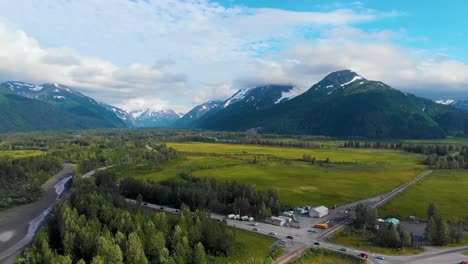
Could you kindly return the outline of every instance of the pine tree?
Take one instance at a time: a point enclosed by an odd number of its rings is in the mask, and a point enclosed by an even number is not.
[[[122,252],[119,246],[115,244],[113,240],[109,240],[103,237],[99,238],[97,254],[102,257],[102,261],[103,260],[105,264],[119,264],[123,263],[123,257]]]
[[[439,215],[438,209],[436,205],[434,204],[436,203],[431,202],[428,207],[427,211],[427,215],[428,219],[432,218]]]
[[[126,253],[125,255],[126,259],[125,263],[128,264],[148,264],[148,261],[145,255],[143,246],[139,237],[135,232],[129,234],[127,243],[126,248]]]
[[[198,242],[195,248],[195,249],[193,261],[194,264],[206,264],[207,262],[206,256],[205,249],[202,243]]]

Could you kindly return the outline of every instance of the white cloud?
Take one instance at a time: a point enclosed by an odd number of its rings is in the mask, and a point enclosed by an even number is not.
[[[16,0],[12,1],[0,1],[3,20],[0,16],[0,80],[21,80],[35,82],[58,82],[77,88],[98,99],[128,109],[162,106],[185,112],[195,104],[212,99],[225,99],[238,89],[269,83],[294,84],[305,89],[331,71],[350,67],[368,78],[381,80],[397,87],[417,87],[440,85],[455,90],[467,84],[467,65],[452,59],[400,47],[391,43],[396,39],[409,37],[404,29],[396,32],[384,29],[367,31],[357,28],[359,24],[400,15],[397,11],[383,12],[369,9],[359,2],[355,2],[351,7],[337,6],[326,11],[314,12],[297,12],[267,8],[225,7],[207,0],[93,0],[71,1]]]
[[[79,88],[87,92],[95,93],[104,97],[124,97],[133,96],[137,93],[142,94],[159,93],[167,97],[186,86],[186,75],[174,71],[164,66],[160,68],[136,63],[126,67],[119,67],[111,62],[96,58],[81,56],[68,49],[52,48],[46,49],[41,47],[36,40],[21,31],[11,31],[0,23],[0,80],[19,80],[37,83],[46,82],[55,82]]]
[[[258,59],[255,65],[257,69],[254,74],[247,75],[239,79],[237,83],[246,84],[271,80],[278,83],[291,83],[303,89],[308,88],[332,71],[344,69],[351,69],[361,74],[368,79],[383,81],[394,87],[415,92],[443,87],[444,91],[465,92],[468,82],[468,65],[445,56],[441,56],[401,47],[388,42],[366,43],[355,41],[331,38],[318,40],[312,43],[302,44],[283,52],[281,59],[277,61]]]

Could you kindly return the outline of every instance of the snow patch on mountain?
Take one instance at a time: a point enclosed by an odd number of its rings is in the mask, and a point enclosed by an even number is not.
[[[359,80],[363,79],[364,78],[358,75],[357,75],[353,77],[353,79],[348,82],[342,84],[339,86],[343,87],[356,81]]]
[[[452,99],[447,99],[445,100],[436,100],[435,102],[439,104],[447,105],[451,105],[455,103],[456,101]]]
[[[294,87],[290,90],[285,92],[282,92],[282,94],[280,98],[279,97],[275,103],[276,104],[289,100],[290,100],[295,97],[301,94],[303,92],[298,89]]]
[[[228,107],[231,104],[241,100],[245,98],[245,96],[249,90],[250,89],[242,89],[237,92],[230,98],[228,99],[224,105],[224,108]]]

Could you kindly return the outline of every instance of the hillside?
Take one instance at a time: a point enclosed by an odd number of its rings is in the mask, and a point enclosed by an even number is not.
[[[77,128],[87,128],[71,114],[60,110],[47,103],[18,95],[6,89],[0,85],[0,132],[7,132],[28,131],[37,130],[59,130]]]
[[[223,102],[221,101],[209,101],[195,107],[175,122],[175,126],[178,127],[189,127],[195,122],[203,116],[209,112],[216,109],[221,106]]]
[[[298,94],[300,92],[296,88],[290,85],[268,85],[264,86],[261,86],[250,89],[242,89],[238,91],[232,96],[223,102],[219,101],[211,101],[196,107],[186,114],[177,124],[182,126],[209,127],[211,123],[224,127],[225,130],[236,130],[236,127],[231,127],[230,125],[232,121],[234,125],[237,120],[243,119],[244,115],[250,115],[251,113],[266,109],[275,105],[283,103],[289,100]]]
[[[43,101],[48,103],[59,109],[78,116],[85,122],[87,126],[94,127],[126,127],[126,124],[112,111],[111,111],[90,97],[84,95],[66,86],[58,84],[43,84],[39,86],[37,85],[19,82],[7,82],[2,85],[19,94],[26,97]]]
[[[7,132],[29,131],[40,130],[55,130],[78,129],[107,128],[122,127],[116,125],[111,122],[102,122],[103,120],[77,113],[70,112],[55,106],[50,103],[20,95],[1,85],[0,86],[0,132]]]
[[[247,109],[239,103],[234,103],[228,108],[205,116],[195,123],[194,127],[207,129],[222,130],[244,130],[252,128],[256,128],[264,132],[291,134],[309,134],[342,137],[389,138],[441,138],[450,134],[465,135],[468,131],[468,112],[444,105],[438,104],[432,101],[399,91],[379,81],[370,81],[349,70],[331,73],[304,93],[288,101],[256,109],[251,107]]]

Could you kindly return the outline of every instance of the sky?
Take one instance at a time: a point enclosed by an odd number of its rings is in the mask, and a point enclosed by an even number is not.
[[[98,100],[129,110],[152,108],[169,108],[179,112],[186,112],[196,105],[210,100],[227,98],[239,89],[269,84],[291,84],[305,91],[332,71],[351,69],[367,79],[382,81],[398,89],[433,99],[468,99],[468,15],[468,0],[443,1],[403,0],[382,1],[276,0],[75,0],[16,0],[12,1],[0,1],[0,81],[22,81],[34,83],[58,83],[70,86]]]

